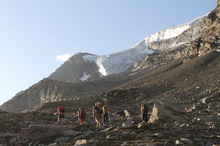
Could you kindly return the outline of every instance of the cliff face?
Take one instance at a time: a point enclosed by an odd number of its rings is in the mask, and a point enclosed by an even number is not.
[[[204,54],[209,51],[213,49],[219,49],[220,41],[220,1],[218,0],[217,3],[218,4],[216,8],[211,12],[203,22],[205,26],[203,33],[196,39],[190,45],[186,50],[186,56],[192,56],[190,55],[197,56]]]
[[[98,80],[91,82],[69,83],[62,82],[48,79],[44,79],[41,81],[32,86],[26,90],[21,92],[14,97],[10,100],[6,102],[1,106],[0,105],[0,110],[2,110],[10,112],[22,112],[28,110],[36,109],[39,105],[46,103],[63,101],[78,100],[79,98],[83,98],[86,96],[94,96],[94,95],[105,91],[113,88],[119,85],[127,82],[131,80],[133,79],[131,78],[136,78],[136,74],[132,76],[122,75],[117,75],[104,77]]]
[[[4,110],[10,112],[21,112],[25,110],[31,109],[36,106],[43,103],[56,101],[60,101],[63,97],[63,93],[60,87],[59,87],[61,83],[57,82],[59,81],[54,81],[46,79],[45,79],[27,89],[27,90],[21,92],[14,97],[10,100],[3,104],[0,108],[2,110]]]

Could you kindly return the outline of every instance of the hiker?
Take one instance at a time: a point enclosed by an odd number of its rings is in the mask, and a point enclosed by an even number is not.
[[[78,113],[77,111],[78,120],[80,125],[83,125],[85,120],[86,112],[85,108],[79,108]]]
[[[54,114],[57,115],[57,120],[59,124],[63,124],[64,122],[65,110],[64,106],[59,107],[57,108],[57,112]]]
[[[144,123],[148,122],[148,108],[146,104],[142,103],[141,106],[141,118]]]
[[[102,108],[102,104],[98,102],[94,104],[96,105],[93,107],[93,117],[94,117],[97,124],[96,126],[99,127],[97,126],[101,126],[102,118],[102,112],[103,114]]]
[[[103,123],[108,125],[109,119],[109,115],[110,109],[107,104],[106,102],[105,105],[103,107]]]

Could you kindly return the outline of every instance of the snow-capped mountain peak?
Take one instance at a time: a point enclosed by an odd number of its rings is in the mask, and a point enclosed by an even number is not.
[[[57,72],[53,73],[53,76],[49,76],[49,78],[54,79],[58,79],[62,81],[69,81],[74,82],[87,80],[92,79],[93,75],[97,76],[97,73],[102,76],[106,76],[108,75],[121,73],[126,71],[130,68],[136,63],[143,60],[145,58],[150,54],[154,53],[154,51],[156,51],[149,47],[152,42],[161,42],[161,41],[175,37],[179,35],[183,32],[196,24],[200,23],[202,20],[204,16],[198,18],[176,27],[166,29],[159,32],[153,34],[147,37],[140,42],[138,43],[134,46],[128,49],[115,53],[106,55],[102,55],[100,56],[87,53],[78,53],[76,54],[65,63],[66,67],[62,67],[62,69],[58,69]],[[168,46],[169,47],[174,48],[179,45],[186,43],[184,42],[178,42],[178,44],[173,43]],[[67,64],[69,69],[70,66],[72,66],[71,68],[77,70],[68,70],[68,74],[63,70],[67,68]],[[159,48],[156,50],[162,50],[165,48]],[[89,66],[88,69],[90,71],[87,71],[87,66]],[[72,78],[70,79],[67,78]]]
[[[194,25],[200,23],[207,14],[206,15],[199,17],[188,22],[184,24],[174,27],[163,30],[153,34],[149,36],[144,39],[146,44],[148,44],[155,41],[159,41],[172,38],[177,36],[180,35],[180,34]]]
[[[96,63],[99,68],[99,73],[104,76],[112,74],[120,73],[125,71],[135,63],[141,60],[149,54],[153,53],[154,52],[151,48],[150,50],[148,46],[151,42],[158,41],[159,41],[175,37],[179,35],[184,31],[188,29],[192,26],[202,21],[203,16],[202,16],[179,26],[163,30],[147,37],[142,41],[138,43],[138,44],[131,48],[120,52],[108,55],[96,56],[87,55],[83,57],[85,61],[92,61],[96,62]]]

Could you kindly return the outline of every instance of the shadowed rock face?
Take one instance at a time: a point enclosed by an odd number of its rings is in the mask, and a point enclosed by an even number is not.
[[[10,112],[21,112],[27,110],[29,110],[38,105],[44,103],[49,102],[60,101],[63,97],[63,93],[61,89],[59,88],[62,84],[62,82],[54,81],[46,79],[43,80],[32,86],[30,88],[26,90],[21,92],[14,97],[10,100],[3,104],[0,108],[1,109]]]
[[[207,17],[204,21],[205,26],[204,31],[196,40],[192,42],[188,48],[186,50],[186,56],[195,55],[197,56],[200,55],[204,54],[209,51],[213,49],[219,49],[220,41],[220,9],[219,0],[218,0],[218,4],[215,10],[212,11]]]
[[[98,68],[95,62],[91,62],[87,61],[87,63],[83,58],[84,55],[91,55],[93,54],[85,53],[80,53],[73,56],[61,66],[53,73],[47,78],[50,79],[65,82],[70,82],[75,83],[73,82],[78,82],[82,81],[79,79],[85,74],[91,75],[90,76],[88,80],[92,80],[100,76],[98,73]]]

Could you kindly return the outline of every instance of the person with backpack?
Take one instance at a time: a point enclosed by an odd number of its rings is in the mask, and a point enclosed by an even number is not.
[[[107,104],[106,102],[105,105],[103,107],[103,123],[107,125],[108,125],[109,119],[109,115],[110,109]]]
[[[60,106],[62,107],[58,107],[57,110],[56,114],[57,116],[57,120],[59,124],[63,124],[64,122],[65,113],[65,109],[64,106]]]
[[[141,106],[141,118],[144,123],[148,122],[148,108],[146,104],[142,103]]]
[[[85,120],[86,112],[85,108],[79,108],[78,113],[77,111],[78,120],[80,125],[83,125]]]
[[[96,105],[93,107],[93,117],[95,118],[96,124],[97,127],[101,126],[102,118],[102,112],[103,114],[102,108],[102,104],[98,102],[94,104]]]

